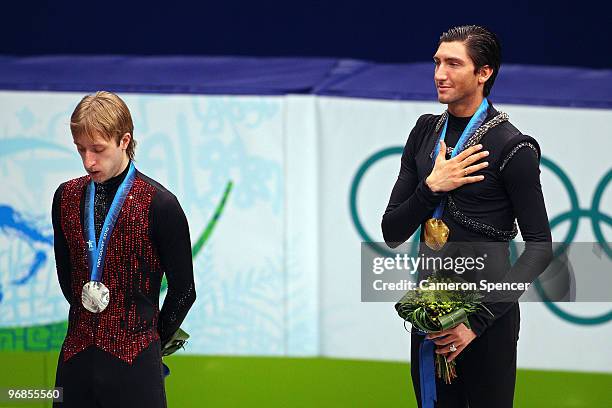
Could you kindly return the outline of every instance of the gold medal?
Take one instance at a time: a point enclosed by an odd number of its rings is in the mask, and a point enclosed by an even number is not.
[[[426,245],[433,250],[437,251],[441,249],[446,243],[448,239],[449,235],[449,229],[447,225],[440,219],[435,218],[431,218],[426,221],[425,225],[425,229],[424,236]]]

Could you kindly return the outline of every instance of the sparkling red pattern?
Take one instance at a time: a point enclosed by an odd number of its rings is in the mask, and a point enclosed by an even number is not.
[[[159,294],[162,276],[162,269],[158,255],[149,237],[149,212],[156,189],[137,176],[122,208],[116,224],[108,243],[107,253],[103,267],[102,282],[110,289],[110,305],[101,313],[95,314],[88,311],[80,304],[83,285],[89,281],[87,246],[80,215],[80,200],[91,177],[87,176],[66,182],[61,198],[61,217],[62,229],[68,242],[71,264],[71,286],[73,302],[70,307],[68,332],[62,348],[65,361],[86,348],[93,345],[130,364],[138,354],[153,341],[158,339]]]

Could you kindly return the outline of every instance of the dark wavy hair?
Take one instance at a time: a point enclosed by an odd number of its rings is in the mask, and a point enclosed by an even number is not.
[[[482,26],[474,25],[465,25],[451,28],[440,36],[438,45],[444,42],[460,41],[465,43],[467,52],[474,64],[476,73],[483,67],[487,65],[493,69],[491,77],[485,82],[483,92],[486,98],[490,92],[500,68],[501,62],[501,45],[497,36],[492,32]]]

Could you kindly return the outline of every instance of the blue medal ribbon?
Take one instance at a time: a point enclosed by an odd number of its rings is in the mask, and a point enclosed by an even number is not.
[[[421,408],[434,408],[434,404],[437,400],[437,394],[435,376],[434,352],[435,344],[432,340],[425,338],[419,348],[419,364],[420,384],[421,404]]]
[[[135,179],[135,168],[132,161],[130,161],[128,172],[125,178],[119,187],[115,195],[112,203],[104,222],[98,241],[96,242],[95,232],[94,215],[95,184],[92,180],[88,186],[85,205],[86,233],[88,240],[88,255],[90,274],[90,281],[101,281],[104,262],[108,243],[122,207]]]
[[[486,118],[489,105],[488,100],[484,98],[478,109],[472,117],[463,132],[454,148],[451,154],[451,158],[453,158],[463,151],[463,147],[466,142],[484,122]],[[435,161],[438,155],[440,147],[440,142],[445,139],[446,132],[448,124],[448,119],[447,117],[441,135],[436,144],[433,156],[432,162],[435,166]],[[441,219],[445,205],[446,199],[444,198],[435,210],[432,217],[436,219]]]

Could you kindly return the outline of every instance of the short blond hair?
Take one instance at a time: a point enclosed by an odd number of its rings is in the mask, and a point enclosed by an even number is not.
[[[74,138],[81,135],[86,135],[93,139],[94,135],[98,133],[107,140],[113,138],[118,146],[121,139],[125,133],[130,133],[131,137],[126,152],[132,161],[134,158],[136,144],[133,133],[133,123],[129,109],[123,100],[114,93],[106,91],[99,91],[94,94],[83,97],[76,107],[71,116],[70,123],[71,132]]]

